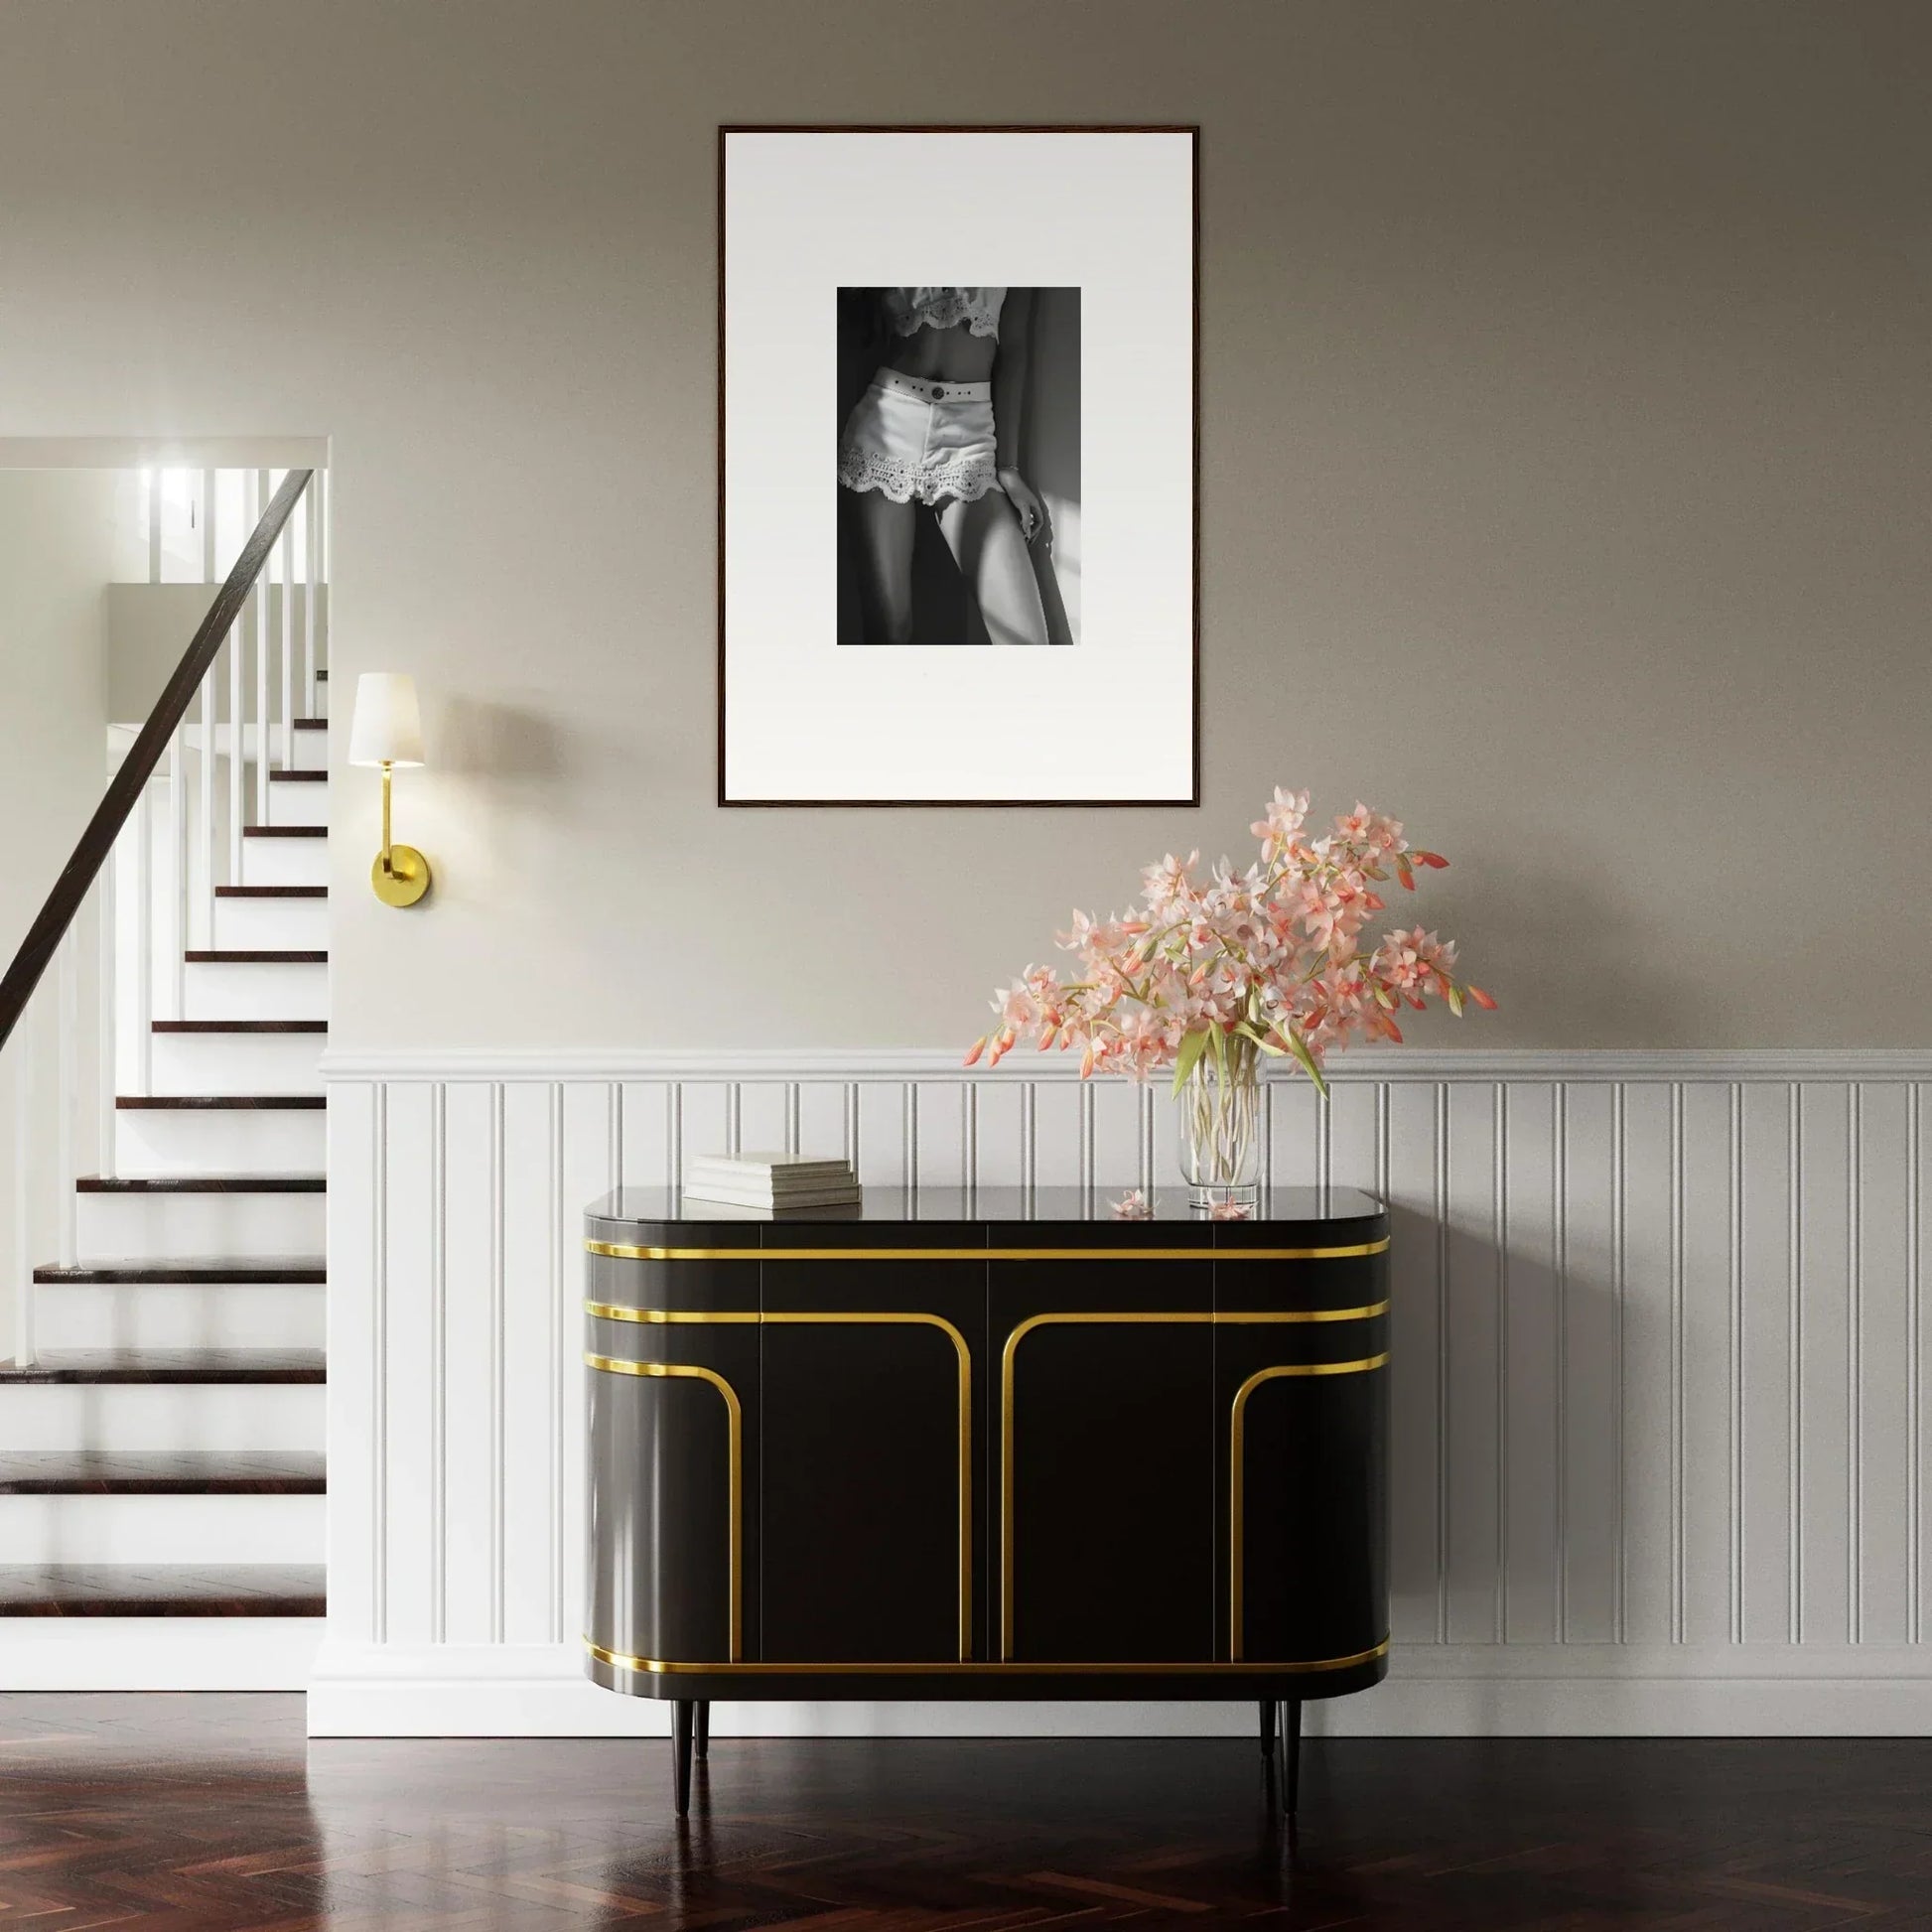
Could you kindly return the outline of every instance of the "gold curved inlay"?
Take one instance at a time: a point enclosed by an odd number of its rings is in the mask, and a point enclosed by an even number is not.
[[[1374,1661],[1389,1653],[1390,1638],[1353,1655],[1307,1661],[1227,1662],[1088,1662],[988,1661],[788,1663],[784,1662],[737,1662],[726,1664],[649,1659],[614,1652],[586,1637],[582,1640],[594,1660],[636,1675],[768,1675],[773,1676],[888,1675],[1087,1676],[1136,1675],[1211,1677],[1217,1675],[1304,1674],[1342,1670]]]
[[[1050,1311],[1028,1317],[1010,1329],[1002,1352],[1001,1564],[1001,1658],[1010,1660],[1013,1644],[1014,1602],[1014,1501],[1015,1491],[1014,1393],[1015,1361],[1019,1342],[1035,1329],[1047,1325],[1096,1324],[1203,1324],[1300,1323],[1366,1319],[1385,1313],[1391,1304],[1387,1300],[1355,1309],[1276,1311]],[[1282,1374],[1353,1374],[1381,1366],[1389,1359],[1386,1352],[1373,1357],[1341,1363],[1313,1364],[1285,1369]],[[1239,1627],[1238,1576],[1230,1581],[1235,1599],[1231,1612],[1231,1631]],[[1237,1426],[1246,1391],[1236,1397]]]
[[[742,1649],[742,1411],[739,1397],[726,1377],[709,1368],[688,1364],[631,1361],[585,1351],[584,1365],[604,1372],[656,1379],[691,1379],[708,1383],[720,1393],[726,1405],[728,1429],[728,1550],[729,1659],[736,1662]]]
[[[972,1379],[970,1347],[964,1334],[948,1319],[928,1312],[893,1311],[680,1311],[637,1308],[587,1301],[584,1311],[598,1318],[652,1324],[708,1325],[713,1324],[886,1324],[929,1326],[943,1333],[953,1345],[957,1363],[957,1442],[958,1594],[957,1643],[960,1660],[970,1659],[972,1649]]]
[[[1134,1248],[1009,1247],[726,1248],[631,1245],[585,1240],[586,1252],[608,1258],[664,1262],[973,1261],[1030,1261],[1112,1262],[1177,1261],[1246,1262],[1362,1258],[1388,1251],[1390,1237],[1372,1243],[1339,1246],[1219,1249],[1208,1247]]]
[[[1390,1355],[1385,1351],[1361,1360],[1343,1363],[1284,1364],[1263,1368],[1247,1378],[1236,1392],[1231,1406],[1229,1511],[1230,1545],[1230,1658],[1240,1661],[1244,1646],[1244,1559],[1245,1414],[1249,1398],[1257,1388],[1272,1380],[1365,1372],[1386,1366]]]

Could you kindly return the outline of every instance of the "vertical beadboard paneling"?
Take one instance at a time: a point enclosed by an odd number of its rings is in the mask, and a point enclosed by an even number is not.
[[[1441,1319],[1437,1182],[1439,1154],[1438,1089],[1433,1083],[1401,1083],[1388,1088],[1389,1197],[1393,1226],[1390,1260],[1391,1407],[1390,1550],[1393,1635],[1398,1642],[1434,1643],[1440,1639],[1442,1515],[1439,1507],[1444,1419],[1440,1396],[1440,1355],[1445,1342]]]
[[[1728,1083],[1700,1081],[1681,1087],[1680,1121],[1683,1143],[1678,1314],[1677,1435],[1681,1449],[1674,1528],[1674,1557],[1679,1578],[1682,1640],[1693,1644],[1730,1641],[1732,1588],[1731,1494],[1731,1096]]]
[[[383,1567],[386,1578],[386,1633],[392,1643],[436,1642],[433,1597],[439,1540],[437,1427],[440,1392],[435,1388],[436,1314],[434,1252],[437,1087],[426,1081],[392,1083],[386,1093],[387,1129],[383,1157],[386,1173],[386,1385],[383,1424],[387,1477]]]
[[[501,1356],[492,1313],[496,1205],[491,1196],[494,1104],[498,1089],[491,1083],[454,1083],[443,1087],[444,1155],[442,1326],[443,1330],[441,1641],[476,1643],[492,1642],[495,1594],[496,1369]]]
[[[1860,1112],[1856,1251],[1859,1299],[1858,1349],[1851,1374],[1860,1394],[1854,1447],[1860,1540],[1855,1550],[1861,1642],[1902,1643],[1911,1641],[1912,1581],[1910,1575],[1912,1490],[1909,1455],[1899,1449],[1911,1443],[1912,1356],[1909,1155],[1908,1117],[1913,1095],[1907,1085],[1870,1083],[1852,1090]]]
[[[1621,1492],[1621,1639],[1627,1643],[1664,1644],[1675,1642],[1672,1482],[1677,1452],[1674,1432],[1676,1173],[1680,1151],[1676,1120],[1676,1089],[1660,1082],[1631,1083],[1623,1089],[1621,1227],[1622,1263],[1620,1381]]]
[[[507,1365],[501,1436],[503,1466],[503,1575],[500,1581],[504,1642],[533,1645],[549,1641],[554,1597],[551,1523],[554,1360],[552,1285],[555,1251],[552,1217],[552,1184],[557,1143],[558,1088],[553,1082],[532,1080],[506,1084],[502,1103],[503,1187],[504,1354]]]
[[[1379,1187],[1394,1212],[1391,1502],[1393,1629],[1401,1645],[1681,1647],[1691,1656],[1732,1645],[1923,1644],[1931,1515],[1924,1407],[1932,1374],[1923,1215],[1928,1093],[1908,1079],[1652,1078],[1338,1080],[1325,1106],[1304,1082],[1270,1086],[1267,1165],[1277,1183]],[[926,1073],[680,1078],[342,1079],[331,1084],[331,1617],[345,1639],[401,1646],[569,1643],[577,1633],[582,1536],[581,1209],[618,1180],[660,1185],[692,1155],[736,1144],[855,1155],[868,1185],[1175,1184],[1174,1111],[1164,1091],[1075,1083],[1016,1063],[994,1080]]]
[[[1842,1083],[1820,1083],[1804,1089],[1800,1133],[1799,1323],[1799,1410],[1798,1505],[1801,1531],[1798,1590],[1799,1640],[1842,1643],[1852,1639],[1855,1611],[1849,1567],[1856,1536],[1848,1508],[1853,1479],[1852,1405],[1848,1398],[1848,1323],[1854,1307],[1850,1291],[1852,1088]]]
[[[1498,1245],[1503,1172],[1497,1155],[1503,1092],[1499,1086],[1456,1083],[1449,1088],[1448,1278],[1447,1311],[1448,1411],[1446,1437],[1446,1536],[1447,1640],[1459,1643],[1490,1643],[1501,1639],[1505,1469],[1502,1460],[1502,1318],[1506,1277]]]
[[[1563,1365],[1562,1311],[1557,1265],[1559,1090],[1554,1084],[1522,1083],[1510,1086],[1503,1124],[1505,1307],[1501,1338],[1503,1374],[1502,1451],[1505,1471],[1504,1641],[1550,1643],[1558,1638],[1563,1565],[1560,1535],[1564,1441],[1558,1404]]]
[[[1559,1608],[1559,1639],[1587,1644],[1615,1640],[1619,1493],[1616,1147],[1618,1092],[1608,1083],[1565,1086],[1559,1186],[1564,1216],[1561,1276],[1563,1366],[1561,1409],[1563,1426],[1562,1554],[1564,1577]]]

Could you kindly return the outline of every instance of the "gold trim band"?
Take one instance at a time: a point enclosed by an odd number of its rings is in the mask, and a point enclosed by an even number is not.
[[[729,1658],[736,1662],[742,1649],[742,1411],[738,1395],[726,1378],[714,1370],[696,1365],[631,1361],[586,1352],[583,1356],[584,1365],[605,1372],[657,1379],[666,1378],[700,1380],[716,1388],[726,1403],[728,1430],[728,1555]]]
[[[1230,1424],[1230,1452],[1229,1514],[1230,1536],[1230,1659],[1240,1661],[1244,1647],[1245,1478],[1245,1416],[1248,1400],[1256,1389],[1269,1381],[1370,1371],[1385,1366],[1390,1358],[1386,1351],[1359,1361],[1341,1363],[1288,1364],[1265,1367],[1246,1379],[1233,1397]]]
[[[585,1646],[593,1658],[614,1668],[637,1675],[757,1675],[779,1676],[861,1675],[876,1676],[979,1675],[996,1676],[1144,1676],[1292,1675],[1343,1670],[1381,1659],[1390,1650],[1390,1639],[1350,1656],[1295,1662],[1093,1662],[974,1661],[919,1663],[837,1662],[829,1663],[743,1662],[711,1663],[648,1659],[614,1652],[585,1637]]]
[[[1035,1314],[1010,1330],[1002,1352],[1001,1563],[1001,1613],[1000,1656],[1010,1660],[1013,1647],[1014,1603],[1014,1497],[1015,1493],[1014,1397],[1015,1360],[1019,1342],[1035,1329],[1046,1325],[1176,1323],[1182,1324],[1289,1323],[1369,1318],[1386,1312],[1390,1303],[1386,1300],[1360,1309],[1262,1312],[1207,1311],[1063,1311]],[[1384,1366],[1390,1357],[1385,1353],[1346,1362],[1287,1366],[1272,1372],[1287,1375],[1333,1375],[1363,1372]],[[1231,1635],[1240,1629],[1239,1570],[1231,1578]],[[1239,1513],[1231,1494],[1231,1536],[1240,1543]],[[1237,1396],[1232,1427],[1238,1431],[1247,1386]]]
[[[614,1259],[666,1262],[958,1261],[1048,1261],[1087,1262],[1318,1260],[1368,1257],[1388,1251],[1390,1237],[1366,1244],[1302,1248],[962,1248],[957,1247],[733,1248],[636,1246],[586,1240],[587,1253]]]
[[[749,1311],[675,1311],[585,1301],[584,1312],[598,1318],[651,1324],[751,1324],[775,1321],[838,1320],[870,1321],[940,1320],[930,1315],[875,1312],[840,1315],[799,1314]],[[1214,1311],[1107,1315],[1104,1319],[1207,1323],[1217,1325],[1252,1324],[1318,1323],[1371,1318],[1388,1312],[1391,1305],[1387,1299],[1375,1304],[1351,1308],[1299,1311]],[[1021,1324],[1022,1330],[1036,1319],[1074,1318],[1048,1316],[1032,1318]]]

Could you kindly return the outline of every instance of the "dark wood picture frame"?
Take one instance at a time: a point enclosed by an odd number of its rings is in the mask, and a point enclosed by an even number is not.
[[[1199,808],[1200,800],[1200,126],[1196,123],[984,123],[885,124],[855,123],[732,123],[719,126],[716,169],[717,387],[717,802],[720,807],[742,809],[879,809]],[[1184,799],[734,799],[727,792],[726,472],[726,174],[728,138],[740,134],[1172,134],[1189,137],[1191,158],[1190,302],[1191,529],[1189,539],[1190,597],[1190,795]]]

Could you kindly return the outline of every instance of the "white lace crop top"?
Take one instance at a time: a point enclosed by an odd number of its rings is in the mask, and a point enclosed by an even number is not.
[[[909,338],[922,328],[949,329],[965,320],[972,336],[999,338],[999,319],[1007,291],[1005,287],[950,288],[946,287],[889,287],[882,292],[887,314],[897,335]]]

